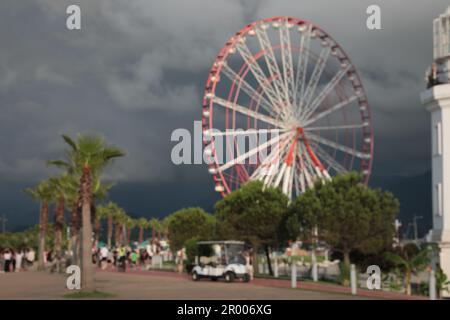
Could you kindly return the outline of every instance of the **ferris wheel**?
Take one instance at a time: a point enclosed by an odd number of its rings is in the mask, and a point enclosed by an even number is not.
[[[314,185],[315,181],[329,179],[333,176],[351,171],[359,171],[367,182],[371,172],[373,153],[373,135],[370,108],[360,79],[355,68],[343,50],[335,40],[319,27],[310,22],[290,17],[275,17],[257,21],[246,26],[228,40],[213,63],[205,88],[202,119],[204,155],[215,182],[215,190],[224,196],[250,180],[261,180],[265,186],[280,187],[290,200]],[[243,139],[245,135],[253,138]]]

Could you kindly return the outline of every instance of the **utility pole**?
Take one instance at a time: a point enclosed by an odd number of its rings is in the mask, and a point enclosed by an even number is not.
[[[417,220],[424,218],[422,217],[424,216],[416,216],[414,213],[413,219],[414,235],[414,240],[416,243],[418,239],[418,235]]]
[[[6,231],[6,224],[8,220],[9,219],[7,219],[5,214],[3,214],[1,218],[0,216],[0,220],[2,225],[2,233],[5,233]]]

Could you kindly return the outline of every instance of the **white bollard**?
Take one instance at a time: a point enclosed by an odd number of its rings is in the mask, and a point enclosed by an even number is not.
[[[293,288],[297,288],[297,271],[296,264],[293,260],[292,262],[291,267],[291,287]]]
[[[312,278],[314,282],[317,282],[318,280],[318,268],[317,261],[314,249],[312,252]]]
[[[429,286],[429,299],[432,300],[436,300],[436,284],[435,271],[433,270],[430,271]]]
[[[278,278],[279,274],[278,265],[278,260],[276,256],[274,259],[274,277],[277,278]]]
[[[356,272],[356,268],[354,264],[351,264],[350,277],[351,287],[351,291],[352,295],[356,295],[357,293],[357,285]]]

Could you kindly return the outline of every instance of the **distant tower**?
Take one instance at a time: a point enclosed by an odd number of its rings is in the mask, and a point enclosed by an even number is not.
[[[441,249],[439,259],[440,265],[446,275],[450,277],[450,87],[448,70],[450,70],[450,6],[446,12],[434,20],[434,63],[432,69],[436,70],[433,77],[433,71],[428,78],[428,89],[421,93],[421,102],[431,114],[432,142],[432,196],[433,228],[429,234],[430,241],[437,243]]]

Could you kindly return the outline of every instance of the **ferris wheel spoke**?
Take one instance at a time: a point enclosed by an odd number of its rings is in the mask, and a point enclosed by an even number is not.
[[[284,86],[286,89],[289,104],[292,106],[294,105],[294,92],[295,88],[294,77],[293,63],[292,54],[292,49],[290,35],[290,28],[292,25],[286,20],[281,26],[279,31],[280,35],[281,51],[282,56],[283,72],[284,79],[285,83]]]
[[[256,30],[256,34],[259,41],[261,47],[265,53],[264,56],[270,75],[271,79],[273,79],[275,90],[278,96],[278,101],[283,107],[289,100],[288,92],[284,86],[281,78],[281,74],[275,55],[273,51],[271,42],[268,35],[266,31],[266,25],[260,25]]]
[[[264,109],[264,110],[270,114],[274,117],[278,116],[277,110],[273,108],[271,104],[263,95],[263,94],[254,89],[247,81],[230,68],[226,62],[224,62],[221,69],[225,75],[231,82],[236,80],[240,83],[242,91],[246,93],[250,98],[255,98],[261,99],[261,105]]]
[[[315,174],[309,159],[306,155],[307,155],[307,152],[305,148],[301,145],[302,146],[298,149],[298,153],[303,165],[302,166],[303,170],[302,171],[304,174],[306,185],[310,188],[314,187],[314,183],[313,178]],[[310,174],[309,170],[310,171],[312,172]],[[300,151],[301,148],[301,153]]]
[[[358,95],[354,95],[336,104],[328,109],[325,110],[311,117],[304,122],[304,126],[306,126],[330,114],[348,105],[359,98],[359,96]]]
[[[279,128],[280,128],[284,125],[281,122],[271,117],[262,114],[245,107],[229,101],[218,97],[213,97],[212,99],[215,104],[219,105],[232,110],[248,116],[255,119],[271,124]]]
[[[327,139],[312,133],[308,133],[307,138],[319,143],[335,149],[354,156],[363,159],[370,159],[370,155],[353,149],[347,146],[338,143]]]
[[[362,128],[366,125],[362,124],[353,124],[351,125],[332,126],[314,127],[306,127],[302,130],[307,131],[313,131],[332,130],[338,130],[355,129]]]
[[[300,115],[302,118],[306,112],[306,108],[310,103],[320,79],[331,51],[330,47],[328,46],[321,50],[320,55],[309,80],[308,85],[304,94],[302,107],[302,111]]]
[[[274,144],[279,142],[280,138],[293,133],[287,132],[279,136],[277,136],[266,142],[254,148],[232,160],[224,164],[218,168],[218,172],[223,172],[223,171],[228,169],[237,164],[240,164],[250,157],[266,149],[270,146]]]
[[[349,172],[322,148],[318,145],[314,145],[314,149],[317,154],[321,159],[338,173],[341,174]]]
[[[294,94],[296,98],[295,99],[297,106],[297,108],[303,106],[303,97],[305,88],[306,80],[307,67],[309,55],[309,48],[311,36],[312,29],[312,25],[310,23],[306,30],[302,33],[300,47],[299,57],[297,65],[297,70],[296,77]],[[297,98],[297,94],[300,93],[298,100]],[[298,115],[298,111],[296,114]]]
[[[303,118],[304,119],[308,118],[311,114],[313,114],[323,101],[332,91],[336,86],[342,79],[346,74],[350,68],[350,65],[347,65],[345,68],[340,70],[332,79],[326,86],[313,101],[310,105],[306,105],[305,108],[305,112]]]
[[[297,164],[297,175],[296,173],[297,181],[297,186],[300,190],[301,192],[305,192],[305,176],[303,170],[302,159],[297,155],[296,159],[297,158],[298,159]]]
[[[279,106],[279,102],[277,93],[273,89],[271,84],[262,70],[256,59],[255,59],[247,46],[243,40],[236,45],[236,47],[243,59],[249,67],[253,75],[264,92],[271,102],[273,107],[276,108],[279,113],[282,113]]]
[[[283,150],[285,145],[289,138],[289,136],[282,138],[279,143],[278,146],[276,146],[274,150],[272,149],[269,155],[263,160],[259,166],[253,173],[251,177],[251,179],[258,179],[262,177],[262,176],[266,176],[270,174],[271,171],[275,165],[279,163],[281,153]]]
[[[282,147],[279,153],[279,156],[275,164],[271,166],[271,169],[265,179],[264,182],[265,185],[270,185],[274,186],[273,182],[274,180],[277,176],[277,172],[279,173],[281,169],[280,164],[282,167],[285,162],[281,160],[283,160],[287,154],[289,149],[289,143],[285,143]]]
[[[226,131],[212,130],[213,131],[208,130],[203,133],[207,136],[213,137],[228,136],[232,136],[249,135],[256,134],[254,135],[269,134],[280,134],[278,133],[289,131],[285,129],[249,129],[245,130],[241,129],[233,130],[227,129]]]

